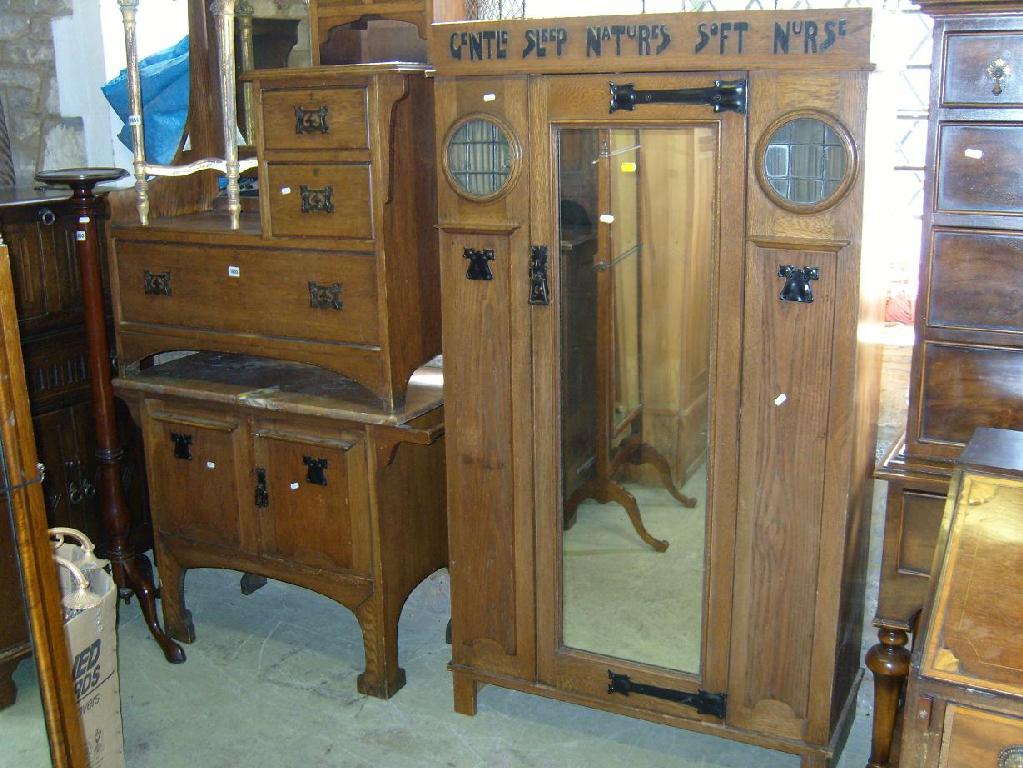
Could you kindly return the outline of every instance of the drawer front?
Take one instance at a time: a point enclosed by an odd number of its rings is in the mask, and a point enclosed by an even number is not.
[[[305,164],[267,163],[267,199],[269,204],[271,233],[276,236],[347,238],[368,240],[374,237],[371,198],[370,164]]]
[[[1023,721],[1007,716],[950,703],[947,707],[938,764],[944,768],[1016,768],[1023,759]]]
[[[158,530],[207,544],[237,548],[242,546],[242,523],[240,517],[236,456],[243,455],[244,434],[236,421],[202,414],[147,407],[143,422],[150,482],[150,494],[154,524]]]
[[[121,321],[179,326],[200,329],[323,341],[375,344],[379,339],[375,263],[373,256],[267,249],[221,248],[118,242],[116,247]]]
[[[986,106],[1018,106],[1023,104],[1023,82],[1020,69],[1023,64],[1023,32],[1009,33],[949,34],[946,40],[946,55],[942,86],[942,105],[951,107],[975,105]]]
[[[962,125],[958,124],[941,124],[940,129],[940,151],[936,201],[938,211],[1023,214],[1023,165],[1018,161],[1023,151],[1023,126],[1014,124]]]
[[[256,495],[261,554],[311,568],[351,571],[370,576],[369,516],[365,440],[361,433],[340,433],[336,439],[326,440],[267,429],[256,429],[254,444],[255,479],[259,489]]]
[[[262,116],[264,136],[265,150],[368,150],[370,146],[370,134],[368,126],[367,89],[364,85],[332,88],[266,90],[262,92]]]
[[[1016,405],[1023,400],[1023,350],[1005,348],[967,346],[931,342],[924,345],[924,366],[921,384],[922,390],[921,441],[965,444],[978,426],[1023,430],[1023,412]]]
[[[1005,233],[1001,234],[936,230],[933,235],[927,314],[928,325],[934,327],[1023,332],[1023,233]]]

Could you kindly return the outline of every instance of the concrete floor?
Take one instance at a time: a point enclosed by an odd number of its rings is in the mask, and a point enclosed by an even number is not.
[[[186,576],[186,590],[198,637],[184,665],[168,666],[150,639],[135,605],[120,609],[120,672],[127,765],[131,768],[269,768],[319,766],[410,768],[599,768],[624,765],[639,768],[770,768],[799,765],[795,757],[489,686],[480,693],[478,714],[472,718],[454,714],[444,631],[449,612],[447,573],[441,572],[428,579],[409,599],[400,623],[400,659],[409,683],[387,702],[357,694],[354,680],[363,667],[359,627],[349,612],[322,596],[275,581],[247,598],[238,593],[238,573],[199,569]],[[19,703],[0,713],[0,767],[31,768],[48,764],[32,663],[23,662],[17,673]],[[909,361],[907,346],[888,346],[879,430],[879,452],[897,436],[904,423]],[[868,676],[860,693],[856,721],[838,768],[863,768],[869,751],[871,685]],[[865,648],[875,641],[868,623],[875,607],[885,484],[876,483],[865,626]]]

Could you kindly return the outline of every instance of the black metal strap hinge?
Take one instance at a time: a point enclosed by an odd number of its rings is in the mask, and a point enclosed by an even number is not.
[[[617,674],[608,669],[609,682],[608,687],[608,694],[618,693],[626,696],[633,694],[650,696],[672,701],[695,708],[698,714],[709,714],[721,719],[725,719],[727,694],[722,693],[716,694],[702,690],[692,693],[632,682],[627,675]]]
[[[742,114],[746,114],[748,93],[747,80],[742,79],[730,81],[715,80],[712,87],[666,90],[635,90],[634,85],[609,83],[610,89],[610,113],[622,109],[632,111],[638,104],[661,104],[665,103],[678,104],[708,105],[713,107],[714,112],[733,111]]]
[[[255,495],[254,502],[256,507],[261,508],[267,508],[269,505],[269,496],[267,487],[266,470],[262,467],[255,467],[256,478]]]
[[[192,441],[192,435],[171,432],[170,436],[174,444],[174,459],[191,460],[191,455],[190,448]]]
[[[546,246],[532,246],[531,250],[529,270],[530,290],[528,302],[531,305],[548,306],[550,302],[548,276],[547,270],[548,264],[548,250]]]

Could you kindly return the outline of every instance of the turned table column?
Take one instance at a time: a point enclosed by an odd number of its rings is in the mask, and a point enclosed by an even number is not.
[[[96,440],[96,456],[100,471],[101,522],[109,541],[101,554],[110,561],[114,580],[122,593],[136,595],[150,631],[170,663],[180,663],[186,659],[183,650],[162,631],[157,618],[151,563],[144,554],[134,552],[129,537],[131,514],[121,485],[121,462],[123,454],[117,431],[111,382],[109,349],[106,332],[100,263],[100,242],[96,218],[105,214],[101,198],[95,195],[93,189],[96,184],[123,178],[128,172],[118,168],[75,168],[38,173],[36,179],[45,183],[69,185],[73,192],[72,202],[78,214],[76,247],[81,275],[89,379]]]

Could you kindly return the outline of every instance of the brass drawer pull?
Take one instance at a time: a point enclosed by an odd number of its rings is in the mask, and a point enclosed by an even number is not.
[[[159,295],[172,296],[171,276],[171,272],[153,273],[148,270],[144,270],[144,293],[147,295]]]
[[[309,281],[308,285],[310,298],[310,307],[316,309],[331,309],[339,311],[343,309],[343,304],[341,300],[341,283],[337,282],[327,285],[323,285],[319,284],[314,281]]]
[[[296,119],[295,131],[296,135],[315,133],[327,134],[329,130],[327,119],[328,111],[328,107],[324,105],[311,109],[306,109],[299,105],[294,108]]]
[[[1009,63],[1000,57],[992,61],[987,67],[985,71],[986,75],[993,80],[992,94],[998,96],[1003,92],[1003,81],[1012,76],[1012,69]]]
[[[321,189],[312,189],[305,185],[301,185],[300,189],[301,199],[301,210],[302,214],[318,212],[329,213],[334,213],[334,206],[332,198],[333,194],[333,189],[330,184]]]

